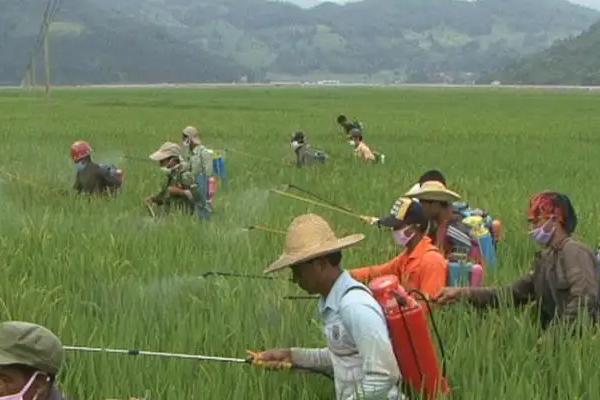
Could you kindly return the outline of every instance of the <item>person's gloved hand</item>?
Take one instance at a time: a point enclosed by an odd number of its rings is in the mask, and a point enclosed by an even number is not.
[[[249,361],[254,365],[270,369],[292,369],[292,355],[290,349],[273,349],[260,352],[247,351],[249,357]]]
[[[370,225],[374,225],[378,223],[380,218],[368,216],[362,216],[360,217],[362,221]]]

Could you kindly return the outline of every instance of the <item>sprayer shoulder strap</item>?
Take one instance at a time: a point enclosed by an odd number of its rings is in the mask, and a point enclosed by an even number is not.
[[[356,290],[360,290],[365,292],[372,296],[372,295],[371,291],[367,288],[363,286],[352,286],[344,291],[341,297],[342,298],[343,298],[349,293],[352,291]]]

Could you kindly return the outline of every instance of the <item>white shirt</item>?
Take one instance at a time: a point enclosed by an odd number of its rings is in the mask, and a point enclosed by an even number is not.
[[[324,323],[324,331],[329,347],[322,349],[292,349],[292,362],[297,366],[331,372],[333,370],[337,400],[374,399],[384,399],[395,400],[399,398],[398,386],[400,382],[400,373],[393,351],[383,311],[366,287],[352,278],[349,273],[344,272],[335,283],[327,298],[320,298],[319,311]]]

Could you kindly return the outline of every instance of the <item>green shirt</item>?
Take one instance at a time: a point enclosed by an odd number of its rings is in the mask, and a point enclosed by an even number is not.
[[[175,186],[184,189],[191,190],[194,183],[193,175],[187,170],[183,164],[180,165],[172,169],[165,179],[165,181],[160,192],[153,196],[154,202],[160,205],[164,205],[168,207],[175,205],[189,210],[193,210],[193,205],[189,200],[184,197],[178,196],[171,196],[169,192],[169,187]]]
[[[206,147],[202,145],[194,147],[194,148],[191,152],[184,156],[185,160],[185,165],[186,169],[190,171],[195,181],[199,175],[213,176],[213,164],[214,152]]]

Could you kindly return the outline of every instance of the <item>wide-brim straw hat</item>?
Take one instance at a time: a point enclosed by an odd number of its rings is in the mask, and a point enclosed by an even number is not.
[[[337,237],[326,220],[319,216],[314,214],[307,214],[295,218],[289,227],[287,231],[285,248],[283,254],[264,271],[264,273],[270,273],[304,262],[333,253],[357,244],[366,237],[362,234],[355,234],[340,238]]]
[[[445,202],[451,203],[460,200],[461,196],[457,193],[450,190],[443,184],[437,181],[428,181],[421,184],[419,188],[413,187],[405,196],[421,200]]]

